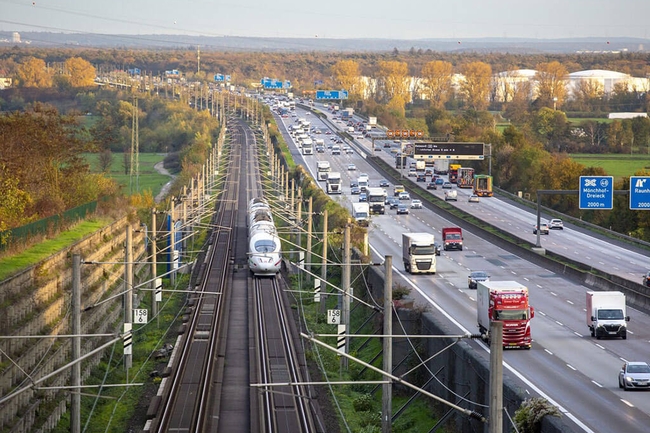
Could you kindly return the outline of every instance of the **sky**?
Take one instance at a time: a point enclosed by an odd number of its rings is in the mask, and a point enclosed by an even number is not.
[[[0,31],[35,31],[107,34],[174,34],[214,36],[321,38],[453,39],[495,37],[548,39],[590,37],[606,39],[620,37],[650,38],[650,0],[396,0],[328,0],[322,1],[300,0],[38,0],[0,0]]]

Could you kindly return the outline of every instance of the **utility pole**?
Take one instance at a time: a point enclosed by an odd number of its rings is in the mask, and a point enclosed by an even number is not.
[[[152,316],[157,317],[158,310],[157,303],[158,302],[157,297],[158,297],[157,290],[157,249],[156,240],[157,232],[156,209],[154,208],[152,212],[152,216],[151,243],[151,272],[152,276],[151,281],[152,288],[151,292],[152,296],[151,302],[152,310]]]
[[[324,283],[327,279],[327,266],[328,244],[328,210],[325,208],[323,216],[323,240],[321,274],[321,281]],[[321,314],[326,314],[327,287],[325,284],[321,284],[321,297],[320,310]]]
[[[71,433],[80,433],[81,429],[80,415],[81,407],[81,362],[75,362],[81,357],[81,322],[80,318],[81,314],[81,260],[79,254],[73,254],[73,261],[72,302],[72,324],[71,328],[72,334],[72,360],[74,363],[71,370],[71,384],[72,388],[71,401],[71,420],[70,429]]]
[[[300,258],[302,255],[304,260],[304,256],[302,249],[302,235],[301,237],[302,229],[302,202],[300,194],[300,191],[298,191],[298,199],[296,204],[297,208],[296,215],[295,227],[296,231],[296,243],[298,251],[297,255],[298,257],[298,262],[300,262]],[[305,265],[303,260],[303,266]],[[292,200],[293,202],[293,195]]]
[[[384,293],[384,313],[383,332],[384,336],[383,343],[383,368],[384,372],[389,373],[385,376],[385,380],[389,381],[392,374],[392,301],[392,255],[386,255],[384,264],[385,268]],[[392,406],[392,383],[384,383],[382,387],[382,433],[391,433]]]
[[[308,202],[308,212],[307,229],[306,262],[306,267],[308,271],[306,275],[307,275],[307,281],[310,282],[311,280],[311,264],[312,256],[311,252],[312,248],[312,237],[313,215],[313,197],[310,196]]]
[[[350,341],[349,334],[351,330],[350,321],[350,286],[351,274],[350,251],[350,225],[349,221],[346,225],[344,233],[343,258],[343,262],[341,284],[341,288],[344,292],[342,306],[342,315],[343,323],[346,327],[345,335],[345,353],[349,353],[349,345]],[[348,366],[348,357],[341,357],[341,367],[347,370]]]
[[[170,242],[169,244],[170,246],[168,254],[170,266],[171,269],[174,269],[174,264],[175,250],[176,246],[175,241],[176,236],[175,233],[175,200],[173,196],[170,202]],[[176,285],[175,284],[175,272],[170,272],[170,281],[172,286]]]
[[[125,265],[125,288],[124,292],[125,320],[125,333],[131,331],[132,321],[132,298],[133,294],[132,290],[133,286],[133,273],[132,268],[133,264],[132,251],[132,228],[130,224],[127,224],[126,228]],[[128,376],[128,369],[130,369],[132,365],[132,338],[126,343],[130,345],[128,347],[125,343],[125,348],[124,352],[125,356],[125,367],[127,371],[127,378]]]
[[[503,344],[503,322],[499,321],[492,321],[490,328],[490,371],[489,375],[490,391],[489,414],[489,433],[501,433],[503,430]]]

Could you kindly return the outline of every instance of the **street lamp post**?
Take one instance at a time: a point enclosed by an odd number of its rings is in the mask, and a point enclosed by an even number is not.
[[[556,97],[553,98],[554,107],[554,111],[558,110],[557,109],[556,106],[557,108],[557,104],[558,98]]]

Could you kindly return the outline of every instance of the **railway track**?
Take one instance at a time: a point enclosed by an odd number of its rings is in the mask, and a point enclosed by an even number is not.
[[[296,346],[291,331],[294,327],[290,312],[286,309],[287,302],[283,298],[284,293],[281,287],[281,277],[271,279],[252,279],[255,308],[256,338],[258,350],[257,360],[258,364],[260,417],[261,431],[281,433],[299,433],[316,432],[310,404],[312,400],[308,386],[302,385],[305,381],[299,365]]]
[[[296,384],[304,381],[300,356],[290,332],[295,326],[286,308],[280,277],[259,279],[251,277],[247,267],[247,203],[251,198],[263,196],[255,137],[251,129],[241,121],[231,119],[228,123],[230,150],[225,154],[229,161],[223,194],[220,199],[212,223],[214,227],[208,242],[206,258],[201,267],[201,276],[194,292],[188,298],[184,332],[171,359],[172,374],[162,384],[156,415],[144,429],[148,432],[314,432],[323,430],[314,428],[314,409],[306,386]],[[288,385],[275,386],[278,381]]]

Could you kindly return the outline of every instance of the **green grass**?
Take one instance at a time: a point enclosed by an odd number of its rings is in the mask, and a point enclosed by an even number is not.
[[[583,122],[589,121],[593,121],[595,122],[608,124],[613,122],[616,119],[602,118],[567,118],[568,122],[574,125],[577,125]]]
[[[154,197],[158,194],[164,185],[170,180],[169,176],[159,174],[154,167],[156,163],[163,161],[165,155],[158,153],[139,153],[139,175],[137,181],[134,178],[134,190],[137,184],[139,192],[147,190],[151,191]],[[124,193],[129,193],[131,179],[129,175],[124,173],[124,154],[113,154],[113,162],[107,175],[115,180],[122,186]],[[98,160],[98,154],[84,154],[85,159],[90,164],[91,172],[96,173],[100,172]]]
[[[48,239],[17,254],[0,258],[0,281],[1,281],[23,269],[25,269],[60,251],[65,248],[70,246],[92,233],[110,224],[111,220],[107,218],[105,219],[97,218],[83,221],[71,229],[60,233],[55,239]]]
[[[642,170],[646,170],[650,172],[650,155],[644,154],[635,154],[631,155],[623,154],[570,154],[571,159],[587,167],[600,167],[604,169],[608,175],[614,176],[617,179],[628,177]]]

